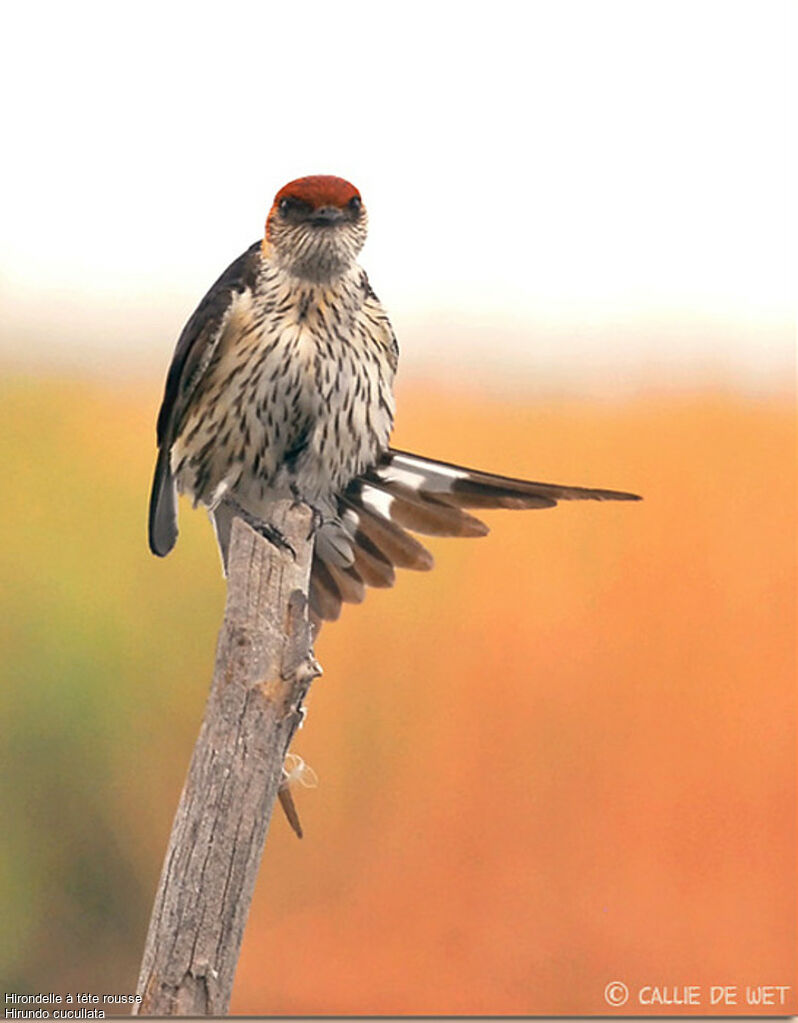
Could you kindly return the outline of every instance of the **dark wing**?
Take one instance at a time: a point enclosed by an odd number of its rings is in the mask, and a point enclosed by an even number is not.
[[[560,500],[636,501],[641,498],[628,492],[540,483],[495,475],[391,449],[382,455],[377,465],[352,481],[339,499],[339,517],[353,541],[354,562],[346,568],[320,557],[320,545],[316,544],[310,582],[310,606],[314,622],[337,619],[343,602],[358,603],[364,599],[365,586],[386,587],[393,585],[396,567],[427,571],[434,565],[430,552],[406,530],[433,536],[472,537],[487,535],[487,525],[464,509],[529,509],[554,507]]]
[[[197,384],[209,365],[225,327],[234,295],[255,285],[261,242],[256,242],[228,267],[206,294],[184,328],[178,340],[167,377],[164,396],[157,420],[157,441],[159,450],[150,499],[149,518],[149,545],[154,554],[164,556],[169,553],[178,538],[176,488],[169,464],[170,450]]]

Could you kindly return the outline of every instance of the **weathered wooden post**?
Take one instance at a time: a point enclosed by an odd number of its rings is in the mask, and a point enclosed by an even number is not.
[[[284,501],[275,505],[271,523],[279,528],[295,551],[295,556],[270,544],[238,518],[233,524],[228,569],[228,592],[209,699],[173,825],[149,927],[137,990],[143,1000],[136,1010],[141,1015],[222,1015],[227,1012],[243,935],[274,802],[280,787],[285,756],[301,717],[302,702],[314,677],[321,673],[313,657],[307,613],[307,595],[312,549],[310,509]]]

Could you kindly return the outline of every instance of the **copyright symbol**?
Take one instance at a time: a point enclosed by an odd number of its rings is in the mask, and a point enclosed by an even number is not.
[[[625,1004],[629,996],[629,991],[627,987],[623,982],[617,981],[612,981],[607,984],[604,990],[604,996],[607,1003],[613,1006],[621,1006]]]

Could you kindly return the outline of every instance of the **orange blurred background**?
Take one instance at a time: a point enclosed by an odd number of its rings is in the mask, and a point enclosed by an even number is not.
[[[293,746],[319,774],[319,788],[296,793],[307,837],[298,842],[278,813],[273,819],[230,1010],[273,1014],[604,1014],[606,983],[670,985],[792,985],[787,1009],[795,1011],[795,426],[791,397],[747,398],[730,393],[644,394],[614,404],[441,392],[413,384],[400,388],[397,445],[492,470],[547,480],[633,489],[646,497],[640,505],[573,505],[526,513],[487,513],[492,535],[479,541],[430,540],[438,564],[432,574],[401,573],[395,590],[375,592],[322,632],[316,651],[325,669],[310,695],[308,720]],[[144,508],[151,463],[156,387],[18,378],[2,386],[13,486],[2,506],[4,536],[0,629],[13,685],[2,707],[13,774],[6,787],[5,863],[10,881],[4,952],[8,990],[132,990],[163,852],[208,689],[224,592],[205,516],[181,508],[181,543],[165,562],[144,552]],[[750,1006],[710,1008],[699,1011],[750,1014]],[[631,1003],[622,1012],[663,1011]]]
[[[306,837],[299,843],[278,814],[271,828],[233,996],[233,1012],[299,1014],[787,1013],[796,1004],[796,584],[794,4],[745,0],[561,0],[557,3],[303,3],[302,8],[244,0],[223,20],[216,4],[78,1],[8,5],[0,79],[6,97],[0,247],[0,439],[3,455],[0,560],[0,757],[0,992],[132,992],[167,838],[207,696],[225,591],[207,518],[182,505],[180,544],[164,562],[147,553],[145,526],[157,407],[172,346],[190,312],[225,265],[259,237],[275,191],[300,174],[339,173],[361,189],[371,222],[362,263],[389,313],[401,347],[395,444],[427,455],[532,479],[638,491],[642,504],[568,504],[549,511],[488,513],[488,539],[430,541],[438,567],[375,593],[322,632],[316,652],[324,667],[294,748],[320,776],[318,789],[296,791]],[[788,1004],[747,1005],[746,986],[789,985]],[[739,986],[738,1004],[707,1004],[709,986]],[[613,1011],[605,986],[626,983],[630,1000]],[[639,989],[654,984],[672,1001],[640,1005]],[[672,1004],[673,995],[701,984],[699,1006]]]

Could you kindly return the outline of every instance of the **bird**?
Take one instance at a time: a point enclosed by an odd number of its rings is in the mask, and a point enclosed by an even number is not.
[[[286,541],[268,522],[272,502],[288,498],[310,505],[314,518],[314,541],[308,597],[310,617],[316,628],[339,617],[343,603],[361,603],[367,587],[391,587],[398,569],[431,570],[433,556],[414,534],[453,537],[483,537],[489,529],[472,511],[487,509],[543,509],[568,500],[637,501],[640,496],[622,491],[537,482],[476,470],[391,447],[395,409],[393,386],[400,352],[391,321],[357,260],[367,236],[368,213],[359,190],[347,180],[333,175],[311,175],[292,180],[277,192],[266,219],[264,235],[233,261],[208,291],[182,330],[169,368],[156,428],[158,450],[149,508],[149,544],[154,555],[167,556],[178,538],[177,497],[180,492],[207,509],[214,527],[226,575],[232,522],[239,516],[280,547]]]

